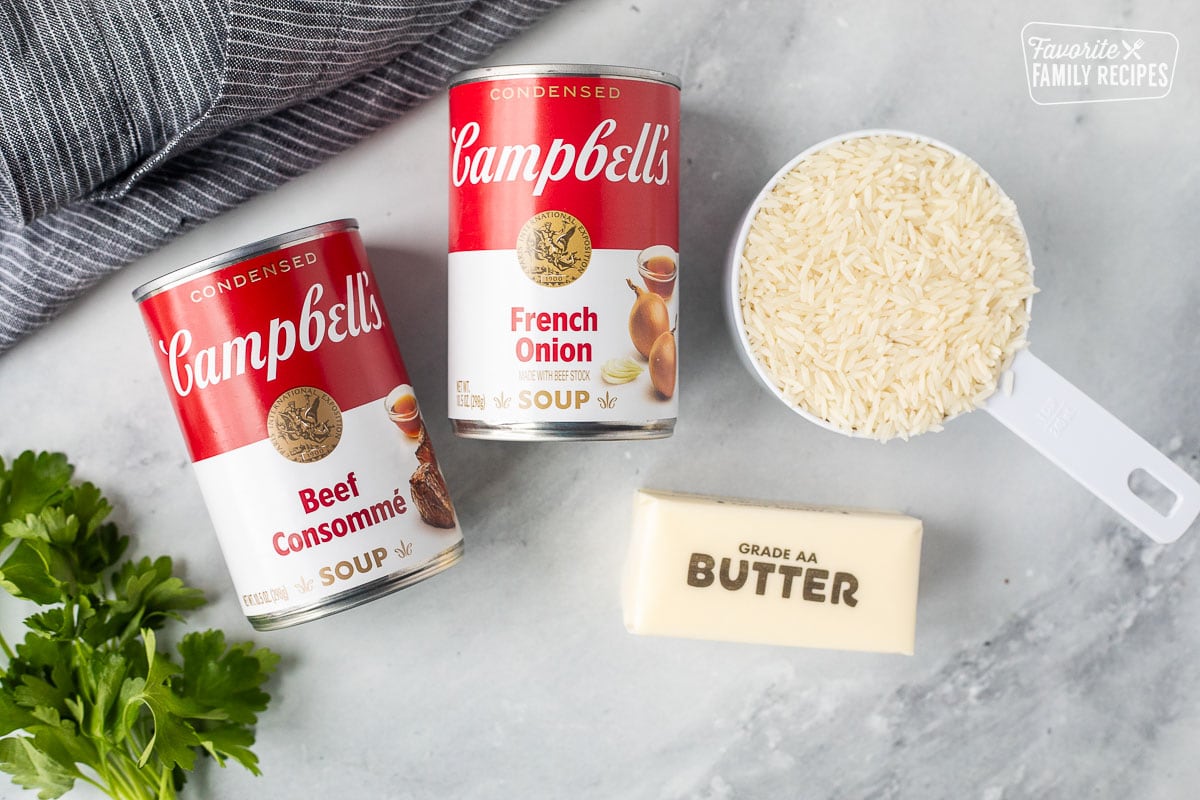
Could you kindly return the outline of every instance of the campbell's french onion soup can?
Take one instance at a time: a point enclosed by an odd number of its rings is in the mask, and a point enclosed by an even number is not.
[[[678,204],[680,92],[678,79],[662,72],[622,67],[563,64],[482,68],[458,75],[450,90],[450,152],[448,405],[453,428],[459,436],[520,440],[658,438],[672,434],[678,411]]]
[[[354,219],[309,226],[246,246],[175,271],[140,287],[134,292],[244,613],[255,628],[265,630],[301,623],[350,608],[429,577],[460,559],[463,538]]]

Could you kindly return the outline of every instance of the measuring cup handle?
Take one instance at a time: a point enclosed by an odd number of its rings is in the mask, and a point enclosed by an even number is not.
[[[1027,350],[1020,352],[1011,369],[1013,380],[1011,394],[999,388],[984,407],[994,416],[1154,540],[1163,544],[1178,539],[1200,515],[1200,486],[1185,471]],[[1164,516],[1130,489],[1130,476],[1140,468],[1176,495],[1174,504]]]

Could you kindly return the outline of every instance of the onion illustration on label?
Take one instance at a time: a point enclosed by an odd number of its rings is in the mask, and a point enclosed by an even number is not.
[[[655,340],[650,349],[649,358],[651,382],[654,388],[665,398],[669,398],[673,396],[675,389],[677,370],[677,351],[674,330],[669,330],[660,334]]]
[[[644,357],[649,357],[651,348],[658,337],[670,328],[669,313],[666,303],[661,296],[636,285],[627,278],[626,282],[634,292],[636,296],[629,318],[629,330],[631,339],[638,352]]]
[[[632,358],[615,358],[607,360],[602,366],[601,375],[604,382],[614,385],[619,385],[631,382],[641,375],[645,368]]]
[[[627,278],[626,282],[636,296],[629,318],[629,331],[631,340],[638,353],[648,360],[651,383],[656,392],[664,399],[669,399],[674,395],[677,369],[677,349],[674,331],[671,327],[668,307],[660,289],[644,289]],[[606,371],[604,377],[609,380]]]

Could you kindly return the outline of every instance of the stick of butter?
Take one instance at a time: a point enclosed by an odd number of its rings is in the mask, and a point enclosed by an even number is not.
[[[625,627],[632,633],[838,649],[904,653],[913,653],[922,523],[919,519],[892,513],[756,504],[745,501],[641,490],[635,493],[632,539],[622,584]]]

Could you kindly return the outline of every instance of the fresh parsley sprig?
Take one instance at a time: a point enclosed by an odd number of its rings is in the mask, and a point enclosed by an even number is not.
[[[278,662],[278,655],[249,643],[227,644],[221,630],[186,633],[178,644],[178,661],[157,649],[155,631],[205,602],[202,593],[174,576],[169,557],[119,562],[129,543],[107,519],[112,507],[91,483],[72,484],[73,468],[62,454],[24,452],[8,468],[0,458],[0,588],[44,608],[25,619],[25,638],[13,647],[0,635],[3,668],[0,677],[0,767],[19,785],[39,791],[38,798],[57,798],[84,780],[119,800],[174,799],[199,754],[207,754],[223,767],[230,758],[259,775],[253,728],[270,697],[261,688]]]

